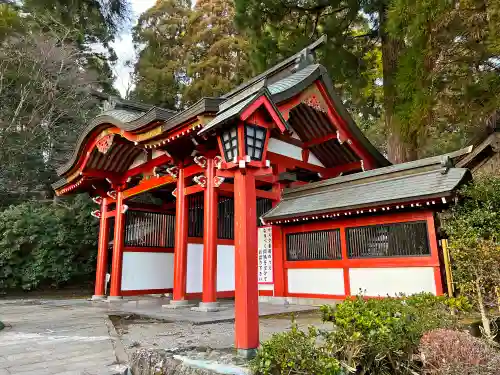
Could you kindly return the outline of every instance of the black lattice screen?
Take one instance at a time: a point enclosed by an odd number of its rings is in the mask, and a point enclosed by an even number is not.
[[[378,225],[350,228],[346,228],[348,258],[398,257],[430,255],[430,252],[426,222],[412,222]]]

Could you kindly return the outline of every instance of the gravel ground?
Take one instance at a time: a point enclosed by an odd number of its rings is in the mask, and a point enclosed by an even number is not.
[[[130,355],[140,348],[163,349],[167,350],[197,348],[202,351],[206,348],[211,349],[229,349],[234,347],[234,326],[233,322],[198,325],[183,322],[167,323],[150,320],[137,319],[132,316],[127,319],[116,317],[112,319],[123,344]],[[291,326],[290,316],[280,316],[260,318],[260,339],[264,340],[269,338],[272,334],[289,330]],[[323,325],[320,321],[319,312],[297,314],[296,319],[298,326],[305,329],[308,325],[314,325],[321,328],[327,329],[329,325]]]

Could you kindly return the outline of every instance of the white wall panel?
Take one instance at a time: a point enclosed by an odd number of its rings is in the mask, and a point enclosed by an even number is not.
[[[275,138],[270,138],[268,144],[268,151],[272,152],[293,158],[298,160],[302,160],[302,149],[299,147],[282,141]]]
[[[202,292],[203,268],[203,244],[188,244],[187,255],[187,270],[186,293],[197,293]]]
[[[232,245],[217,245],[217,291],[235,291],[235,247]]]
[[[308,163],[313,164],[315,165],[324,167],[324,166],[315,155],[311,152],[310,151],[308,159]]]
[[[173,288],[173,253],[160,253],[138,252],[123,252],[123,259],[122,282],[122,290],[135,290],[158,289],[166,289]]]
[[[268,144],[268,151],[302,161],[302,148],[295,145],[284,142],[275,138],[270,138]],[[320,166],[324,166],[317,158],[314,154],[310,152],[308,160],[309,163]]]
[[[400,293],[411,294],[422,292],[427,292],[436,293],[436,289],[434,277],[434,269],[431,267],[395,267],[391,268],[353,268],[349,270],[350,276],[351,294],[358,294],[361,290],[364,295],[371,296],[378,296],[395,295]]]
[[[320,294],[333,295],[345,295],[344,286],[343,269],[288,269],[288,293],[295,293]]]
[[[146,155],[143,153],[141,153],[135,158],[133,162],[129,168],[130,169],[134,168],[146,162],[147,160]]]

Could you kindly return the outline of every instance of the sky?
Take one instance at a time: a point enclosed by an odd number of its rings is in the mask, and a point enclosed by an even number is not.
[[[132,7],[132,21],[117,38],[113,45],[113,46],[118,57],[118,61],[114,69],[115,81],[114,85],[123,97],[127,91],[131,83],[130,75],[133,69],[132,67],[126,66],[128,61],[135,61],[136,57],[133,46],[132,35],[132,29],[141,14],[154,5],[155,0],[130,0]]]

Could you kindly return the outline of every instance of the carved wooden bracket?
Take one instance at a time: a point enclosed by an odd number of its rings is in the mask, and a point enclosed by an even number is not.
[[[177,188],[175,188],[172,192],[171,194],[176,198],[177,198]]]
[[[203,188],[207,187],[206,186],[207,180],[206,176],[202,175],[198,175],[193,177],[193,181]]]
[[[214,157],[214,163],[217,169],[220,169],[222,164],[222,157],[218,155]]]
[[[93,202],[100,205],[102,202],[102,197],[98,196],[92,198]]]
[[[96,218],[101,218],[101,211],[99,210],[95,210],[91,212],[91,215]]]
[[[122,206],[121,213],[124,214],[128,211],[129,207],[128,205],[123,204]]]
[[[107,194],[110,198],[115,199],[116,199],[117,195],[117,192],[114,190],[110,190],[112,191],[108,191]]]
[[[207,160],[206,157],[199,155],[201,156],[195,156],[193,159],[196,164],[202,168],[206,168],[207,164]]]
[[[169,168],[168,169],[167,167],[166,172],[175,179],[177,179],[179,171],[178,167],[174,166]]]
[[[218,187],[224,182],[225,178],[223,177],[215,176],[214,179],[214,183],[215,187]]]

